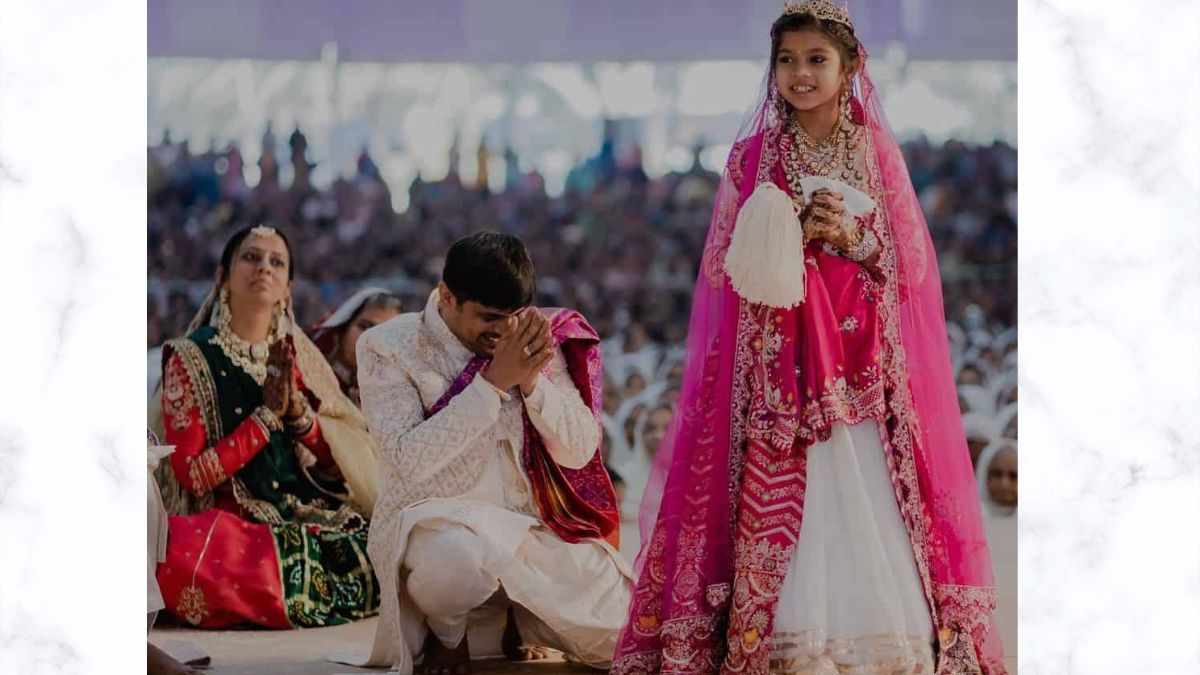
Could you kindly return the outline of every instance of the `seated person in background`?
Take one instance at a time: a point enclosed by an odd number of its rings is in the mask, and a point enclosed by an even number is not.
[[[381,579],[383,604],[370,665],[395,666],[402,675],[470,672],[470,659],[503,654],[516,661],[536,653],[521,644],[558,648],[571,659],[600,668],[608,667],[630,597],[630,570],[615,548],[619,521],[614,489],[601,460],[599,338],[580,314],[567,310],[548,311],[531,307],[535,292],[534,267],[522,242],[513,236],[484,232],[456,241],[447,254],[442,280],[421,312],[405,314],[367,332],[358,343],[358,358],[363,407],[380,449],[380,500],[372,523],[369,552]]]
[[[647,383],[645,376],[638,372],[634,372],[629,375],[627,379],[623,398],[630,399],[635,397],[646,389]]]
[[[361,405],[358,390],[356,348],[359,337],[367,330],[399,315],[403,306],[400,298],[384,289],[369,287],[360,290],[344,302],[329,316],[309,331],[310,337],[329,362],[344,394],[357,405]]]
[[[674,416],[674,410],[671,403],[663,401],[652,408],[647,416],[642,432],[641,445],[651,462],[666,434]]]
[[[980,459],[980,468],[977,472],[980,476],[981,492],[986,514],[993,516],[1010,516],[1015,513],[1018,501],[1018,459],[1016,442],[1001,440],[987,448]]]

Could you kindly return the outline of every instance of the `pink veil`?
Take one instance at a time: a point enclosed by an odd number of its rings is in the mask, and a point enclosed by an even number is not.
[[[770,66],[755,106],[738,135],[719,186],[694,293],[686,350],[685,372],[676,416],[657,453],[639,513],[642,546],[635,565],[638,577],[627,623],[620,635],[612,673],[722,673],[733,565],[746,402],[735,385],[740,299],[731,287],[722,265],[739,209],[762,180],[769,180],[783,123]],[[851,104],[856,121],[869,126],[868,162],[880,188],[874,196],[884,217],[882,266],[886,270],[884,328],[887,349],[889,462],[939,635],[938,673],[1005,673],[999,637],[991,627],[995,592],[978,494],[967,448],[952,374],[939,271],[933,244],[898,145],[886,121],[862,51]]]

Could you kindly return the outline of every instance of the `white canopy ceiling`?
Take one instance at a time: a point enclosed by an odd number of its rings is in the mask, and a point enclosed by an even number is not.
[[[341,62],[504,62],[759,59],[766,55],[768,27],[783,6],[781,0],[585,0],[439,0],[435,2],[304,0],[148,0],[150,57],[246,58],[270,60],[317,60],[324,46],[334,43]],[[860,36],[871,50],[900,42],[913,60],[1016,60],[1016,6],[1013,0],[850,0],[849,5]]]

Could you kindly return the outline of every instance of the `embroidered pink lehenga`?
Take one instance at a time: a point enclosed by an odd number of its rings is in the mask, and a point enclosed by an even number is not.
[[[1000,642],[992,626],[995,592],[980,508],[952,377],[937,258],[899,147],[888,127],[862,51],[851,97],[844,106],[832,161],[818,166],[806,156],[804,132],[787,117],[770,71],[758,106],[731,151],[716,199],[693,301],[684,383],[677,415],[659,451],[642,505],[642,543],[633,602],[614,657],[613,673],[814,673],[981,673],[1005,673]],[[763,183],[796,197],[806,176],[837,181],[869,196],[874,208],[857,216],[866,244],[852,256],[815,241],[796,251],[795,265],[802,266],[803,302],[788,308],[748,301],[734,288],[725,263],[741,208]]]

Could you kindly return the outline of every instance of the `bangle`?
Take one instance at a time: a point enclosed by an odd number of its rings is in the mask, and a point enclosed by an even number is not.
[[[872,231],[868,230],[860,230],[860,236],[857,242],[846,251],[846,257],[857,262],[865,260],[871,256],[875,251],[878,245],[878,239]]]
[[[251,417],[261,426],[268,435],[274,431],[281,431],[283,428],[283,424],[278,416],[265,405],[261,405],[254,410]]]
[[[295,435],[303,435],[311,431],[314,421],[314,417],[311,407],[305,405],[303,413],[298,417],[294,419],[286,421],[286,426],[288,431]]]

